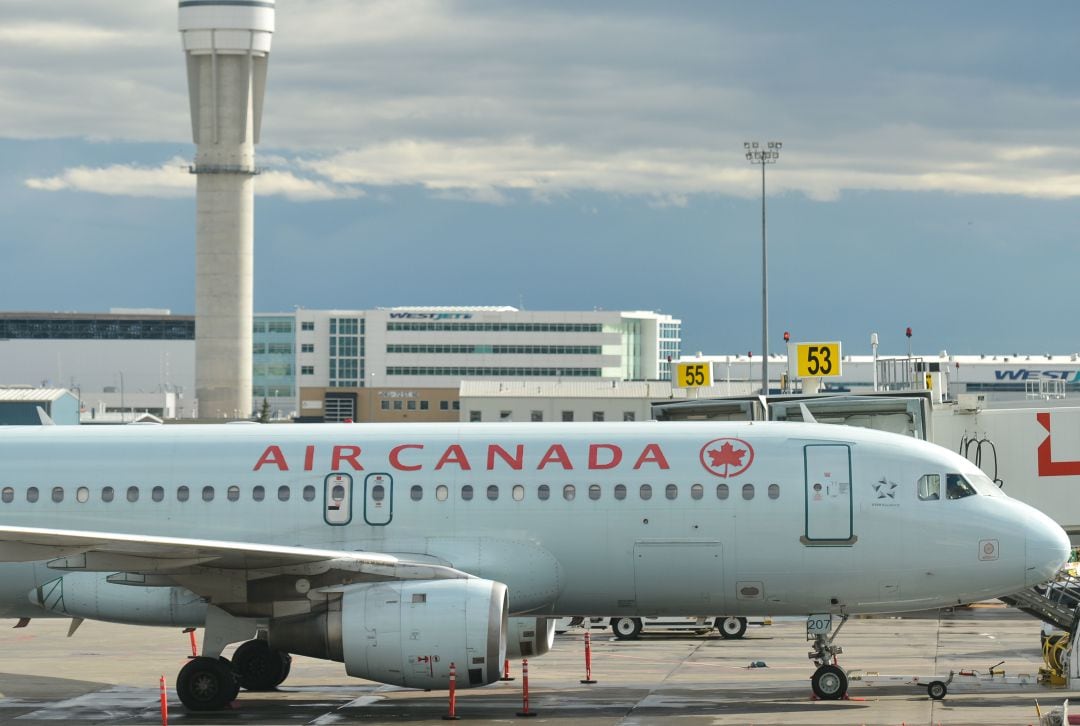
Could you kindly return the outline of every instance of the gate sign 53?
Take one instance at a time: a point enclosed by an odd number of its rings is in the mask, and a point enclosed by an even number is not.
[[[712,362],[680,362],[675,364],[674,377],[676,387],[686,388],[707,387],[713,385]]]
[[[841,375],[841,342],[820,342],[818,343],[801,343],[797,345],[797,373],[800,378],[817,377],[833,377]]]

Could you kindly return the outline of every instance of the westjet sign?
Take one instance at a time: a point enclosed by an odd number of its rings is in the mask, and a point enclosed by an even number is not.
[[[474,316],[469,313],[427,313],[393,312],[388,315],[392,319],[429,320],[463,320],[470,319]]]
[[[1046,370],[1021,368],[1013,370],[998,369],[994,371],[996,381],[1021,381],[1045,379],[1069,381],[1080,381],[1080,372],[1067,370]]]

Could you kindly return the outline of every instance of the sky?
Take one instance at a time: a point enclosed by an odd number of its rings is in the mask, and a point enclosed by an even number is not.
[[[878,332],[883,355],[906,353],[905,327],[913,328],[912,348],[921,353],[1068,353],[1080,351],[1075,317],[1080,206],[1080,5],[1070,2],[700,2],[467,0],[278,0],[256,181],[255,308],[259,312],[408,305],[511,305],[532,310],[658,310],[682,319],[684,353],[761,352],[761,168],[745,160],[743,142],[782,140],[781,158],[766,169],[770,347],[780,349],[784,330],[800,341],[841,340],[846,354],[870,354],[870,332]],[[194,154],[175,0],[0,0],[0,310],[93,312],[128,306],[194,311]]]

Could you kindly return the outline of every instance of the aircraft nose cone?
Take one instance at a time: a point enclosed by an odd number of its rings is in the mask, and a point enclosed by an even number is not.
[[[1028,528],[1026,540],[1026,584],[1031,585],[1040,584],[1054,577],[1057,572],[1068,560],[1071,552],[1071,546],[1068,536],[1063,529],[1044,514],[1037,526]]]

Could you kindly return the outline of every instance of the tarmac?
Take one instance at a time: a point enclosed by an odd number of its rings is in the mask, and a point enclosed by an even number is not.
[[[764,627],[751,627],[740,641],[683,633],[648,633],[636,641],[616,641],[608,629],[592,631],[594,686],[579,683],[585,676],[582,630],[557,636],[553,652],[530,660],[530,709],[539,715],[525,722],[598,726],[642,724],[765,724],[1014,725],[1037,723],[1036,698],[1044,710],[1080,695],[1066,688],[993,682],[951,685],[945,700],[931,701],[923,687],[850,684],[848,701],[816,701],[811,695],[804,620],[786,619]],[[365,723],[441,724],[448,708],[446,692],[425,692],[391,687],[346,677],[342,664],[295,657],[291,676],[275,693],[242,693],[229,710],[211,714],[186,713],[171,686],[190,649],[189,637],[176,629],[138,627],[86,621],[71,639],[67,638],[68,620],[43,620],[13,630],[14,621],[0,619],[0,723],[21,726],[68,724],[160,724],[159,677],[166,676],[171,724],[296,724],[331,725]],[[989,604],[899,618],[850,619],[837,641],[845,648],[839,662],[846,668],[890,674],[948,676],[949,672],[972,668],[985,675],[1000,660],[1008,676],[1036,675],[1040,667],[1039,622],[1000,604]],[[522,706],[520,662],[514,661],[511,674],[516,680],[458,692],[457,713],[463,721],[514,722]]]

